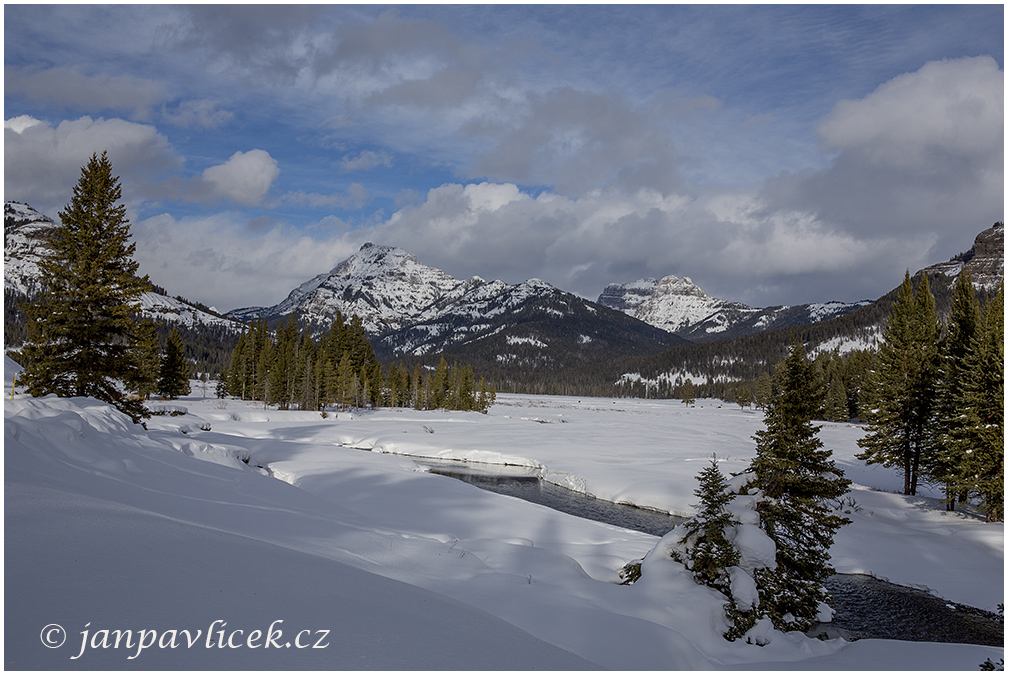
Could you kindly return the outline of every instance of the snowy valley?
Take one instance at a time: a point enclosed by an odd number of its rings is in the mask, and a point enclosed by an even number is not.
[[[767,631],[764,646],[724,640],[720,594],[696,584],[680,563],[654,556],[648,576],[632,586],[619,586],[618,570],[656,547],[656,537],[578,518],[432,474],[417,459],[432,458],[525,466],[549,481],[605,499],[686,515],[693,513],[695,474],[715,453],[724,472],[740,471],[749,461],[762,414],[706,400],[687,408],[681,402],[502,395],[488,414],[389,409],[328,414],[264,409],[260,403],[201,398],[199,387],[175,404],[183,415],[153,417],[146,432],[105,404],[89,399],[32,398],[10,390],[17,366],[5,359],[6,668],[68,668],[591,669],[974,669],[987,658],[997,662],[1004,651],[986,646],[865,639],[852,642]],[[858,425],[827,423],[819,434],[853,484],[847,505],[853,523],[839,531],[831,556],[839,572],[868,574],[931,591],[944,599],[993,611],[1003,598],[1003,528],[965,512],[943,513],[937,495],[900,496],[897,473],[855,460]],[[138,630],[202,632],[192,649],[181,638],[140,649]],[[133,629],[133,647],[103,647],[97,632]],[[65,645],[49,649],[38,632],[55,623],[65,629]]]

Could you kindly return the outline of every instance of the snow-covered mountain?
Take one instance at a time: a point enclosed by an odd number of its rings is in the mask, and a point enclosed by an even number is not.
[[[536,279],[513,285],[497,280],[489,282],[477,276],[462,281],[419,261],[414,255],[400,248],[368,244],[331,270],[308,281],[292,291],[285,300],[275,306],[234,309],[229,315],[244,320],[256,317],[276,318],[295,313],[299,318],[325,328],[340,312],[344,317],[359,316],[367,333],[378,338],[375,350],[392,356],[423,355],[475,347],[500,343],[494,349],[499,360],[519,359],[513,346],[538,346],[546,361],[555,363],[562,351],[588,352],[605,349],[620,349],[642,354],[683,342],[668,333],[581,298]]]
[[[48,254],[51,234],[57,225],[53,220],[26,204],[7,201],[4,206],[4,272],[5,290],[26,296],[39,292],[41,276],[39,261]],[[199,325],[210,327],[223,327],[236,331],[245,331],[241,323],[217,313],[211,308],[204,309],[197,304],[159,292],[151,291],[142,294],[140,301],[142,314],[155,320],[192,327]]]
[[[682,278],[670,275],[657,281],[653,278],[645,278],[629,283],[608,285],[598,299],[599,303],[621,311],[652,325],[693,341],[708,341],[740,336],[776,328],[806,324],[842,315],[869,303],[865,301],[854,303],[831,302],[805,305],[752,308],[742,303],[718,299],[708,295],[688,277]]]
[[[477,276],[465,281],[457,280],[440,270],[423,264],[412,254],[400,248],[365,244],[360,250],[327,273],[321,274],[294,289],[283,302],[271,307],[252,307],[233,310],[228,315],[241,319],[286,316],[293,312],[308,322],[327,325],[335,318],[338,311],[346,317],[359,315],[366,331],[373,335],[388,333],[418,322],[434,319],[447,308],[479,290],[497,292],[508,286],[500,282],[486,282]]]

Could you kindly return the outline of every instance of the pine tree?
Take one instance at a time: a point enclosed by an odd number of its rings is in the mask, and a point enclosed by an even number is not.
[[[827,501],[839,499],[847,490],[850,483],[835,465],[830,450],[825,450],[817,436],[819,428],[810,424],[822,401],[822,382],[817,379],[801,345],[795,343],[777,372],[778,381],[776,391],[765,413],[765,429],[756,432],[756,454],[748,470],[755,476],[750,486],[761,490],[762,496],[757,506],[761,527],[776,544],[776,567],[759,569],[755,574],[760,600],[760,613],[768,615],[777,629],[805,631],[814,624],[821,602],[828,600],[822,584],[834,571],[830,564],[829,552],[835,532],[849,521],[832,513]]]
[[[927,463],[934,446],[935,437],[929,426],[935,399],[938,349],[938,323],[933,299],[929,290],[927,275],[923,277],[915,294],[907,271],[883,333],[883,342],[879,352],[878,365],[870,380],[869,389],[870,409],[868,413],[867,435],[857,441],[864,451],[856,456],[869,464],[878,463],[888,467],[902,467],[904,475],[904,495],[915,495],[923,459]]]
[[[176,327],[172,327],[166,345],[161,365],[160,375],[158,383],[158,394],[165,398],[174,399],[190,393],[189,374],[189,365],[185,357],[184,348],[181,337]]]
[[[845,421],[849,419],[848,402],[839,359],[833,359],[828,367],[826,374],[828,384],[824,408],[825,419],[832,421]]]
[[[23,382],[34,397],[53,392],[61,396],[91,396],[112,404],[138,422],[149,415],[141,401],[129,398],[118,383],[135,381],[137,366],[131,344],[134,338],[140,294],[149,287],[148,277],[136,278],[138,265],[133,259],[136,244],[130,242],[130,224],[126,217],[126,207],[119,203],[122,193],[118,177],[113,176],[111,163],[104,151],[100,157],[95,153],[83,168],[69,204],[59,214],[61,225],[53,230],[50,256],[40,262],[44,288],[38,300],[29,307],[29,339],[21,353],[26,361]]]
[[[957,453],[963,457],[962,470],[963,479],[960,487],[978,498],[989,522],[1004,520],[1004,289],[1001,285],[997,293],[987,304],[982,322],[968,357],[965,370],[965,382],[962,394],[960,426],[951,431],[951,442]]]
[[[144,320],[139,323],[134,344],[134,360],[138,366],[133,378],[127,383],[142,400],[147,400],[157,389],[161,366],[161,348],[156,326],[152,320]]]
[[[680,540],[683,550],[673,550],[673,558],[684,564],[698,583],[717,589],[731,598],[728,568],[739,564],[739,553],[725,535],[725,530],[737,524],[725,507],[734,498],[727,490],[725,477],[718,468],[717,461],[713,455],[710,463],[696,477],[699,485],[694,493],[700,501],[697,514],[684,524],[684,535]]]
[[[689,406],[695,404],[696,390],[692,381],[688,378],[680,387],[678,393],[677,391],[678,398],[682,400],[685,406]]]
[[[957,496],[964,492],[964,447],[955,439],[962,427],[968,375],[968,361],[972,355],[981,322],[980,311],[974,291],[970,271],[965,267],[956,280],[951,307],[940,349],[938,380],[938,391],[932,427],[938,438],[937,451],[926,469],[928,478],[945,485],[947,510],[952,510]]]

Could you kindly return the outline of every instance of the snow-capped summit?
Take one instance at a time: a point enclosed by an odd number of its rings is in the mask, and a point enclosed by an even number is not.
[[[714,298],[705,292],[688,277],[669,275],[657,281],[653,278],[644,278],[632,283],[608,285],[598,299],[599,303],[614,308],[652,325],[693,341],[704,341],[738,336],[780,327],[810,323],[847,313],[868,303],[836,303],[777,307],[754,309],[742,303]]]
[[[436,316],[445,305],[488,283],[478,277],[463,281],[457,280],[443,271],[423,264],[411,253],[401,248],[367,243],[359,251],[340,263],[330,271],[317,276],[294,289],[285,300],[275,306],[242,308],[231,311],[229,315],[242,319],[285,316],[293,312],[303,319],[316,324],[328,324],[335,318],[338,311],[348,318],[356,314],[361,318],[366,331],[371,334],[387,333]]]

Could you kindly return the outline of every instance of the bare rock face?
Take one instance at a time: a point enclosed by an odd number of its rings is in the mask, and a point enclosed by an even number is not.
[[[954,283],[956,278],[965,267],[970,273],[975,288],[992,291],[1004,280],[1004,224],[999,222],[978,234],[971,249],[964,253],[954,257],[949,261],[927,267],[924,271],[933,279],[940,275],[947,277],[950,284]]]

